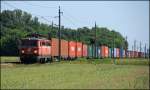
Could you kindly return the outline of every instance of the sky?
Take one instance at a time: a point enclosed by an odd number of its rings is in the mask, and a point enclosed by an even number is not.
[[[58,13],[58,9],[59,5],[63,13],[61,16],[61,24],[65,27],[75,29],[77,28],[86,26],[90,28],[94,26],[95,21],[97,25],[99,27],[106,27],[111,30],[116,30],[114,31],[120,32],[125,38],[127,35],[127,39],[129,43],[129,49],[132,50],[132,45],[134,45],[134,40],[136,40],[136,46],[140,47],[139,46],[140,42],[142,42],[142,49],[146,43],[147,48],[149,45],[149,1],[1,1],[1,9],[3,10],[7,9],[9,10],[13,10],[17,8],[30,13],[34,16],[37,16],[39,19],[39,21],[44,23],[51,24],[53,20],[53,22],[58,25],[58,17],[57,19]]]

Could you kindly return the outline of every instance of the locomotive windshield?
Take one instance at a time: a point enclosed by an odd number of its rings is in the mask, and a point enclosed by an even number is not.
[[[37,40],[22,40],[21,45],[22,46],[32,46],[33,47],[38,45],[38,44]]]

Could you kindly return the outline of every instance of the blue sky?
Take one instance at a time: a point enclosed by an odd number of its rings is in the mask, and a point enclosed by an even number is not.
[[[132,49],[132,46],[135,39],[137,42],[138,47],[141,40],[143,48],[146,42],[147,48],[149,45],[149,1],[2,1],[2,7],[1,5],[2,10],[7,9],[12,10],[16,8],[26,11],[32,14],[35,16],[39,17],[39,21],[49,24],[51,24],[51,20],[52,21],[56,24],[58,24],[58,18],[53,18],[58,15],[58,7],[60,4],[61,8],[62,13],[63,11],[62,20],[62,25],[69,28],[75,28],[82,27],[86,26],[90,28],[94,26],[95,21],[96,21],[98,26],[101,27],[106,27],[112,30],[112,29],[117,31],[121,33],[124,37],[127,36],[128,38],[129,45],[129,49]],[[48,20],[48,21],[45,20],[40,17],[42,16]]]

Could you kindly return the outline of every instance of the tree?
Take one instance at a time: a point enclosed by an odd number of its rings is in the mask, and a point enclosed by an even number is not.
[[[23,38],[28,34],[32,33],[36,33],[46,35],[48,38],[48,34],[53,38],[57,38],[58,31],[58,27],[55,26],[54,25],[52,30],[52,26],[47,24],[41,23],[39,22],[37,17],[32,17],[32,15],[28,13],[18,9],[12,11],[10,10],[5,10],[0,13],[1,33],[0,31],[1,39],[0,37],[1,48],[0,46],[1,51],[0,55],[18,55],[18,45],[17,40]],[[123,46],[123,48],[127,48],[128,47],[128,43],[120,33],[115,31],[115,30],[110,31],[108,28],[104,27],[98,27],[98,25],[96,29],[97,31],[97,41],[97,45],[106,45],[110,47],[111,49],[113,46],[113,39],[115,43],[115,47],[117,47],[119,48]],[[95,29],[94,27],[90,29],[91,28],[85,27],[75,29],[65,28],[64,29],[64,25],[61,31],[62,33],[62,39],[68,40],[71,41],[76,41],[76,40],[90,45],[91,44],[94,42],[94,35]]]

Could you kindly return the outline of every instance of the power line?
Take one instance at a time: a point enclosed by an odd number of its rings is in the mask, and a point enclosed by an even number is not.
[[[25,4],[27,5],[39,7],[46,8],[56,8],[58,7],[47,6],[43,5],[45,6],[41,5],[37,4],[39,5],[35,4],[37,5],[34,4],[28,3]],[[24,3],[25,3],[25,2],[24,1]]]
[[[53,21],[50,21],[43,16],[33,13],[31,13],[32,15],[39,16],[38,18],[40,18],[46,21],[51,23]],[[15,9],[19,9],[18,8],[6,2],[4,2],[5,4]]]
[[[63,16],[65,19],[66,20],[72,24],[72,25],[76,27],[75,23],[69,18],[68,17],[63,15]]]
[[[19,9],[14,6],[6,2],[4,2],[5,4],[15,9]]]
[[[82,20],[82,22],[78,20],[80,19],[78,19],[72,15],[65,9],[66,10],[64,10],[67,15],[73,19],[75,20],[73,21],[77,21],[76,22],[81,24],[86,23],[88,22],[83,22]]]

